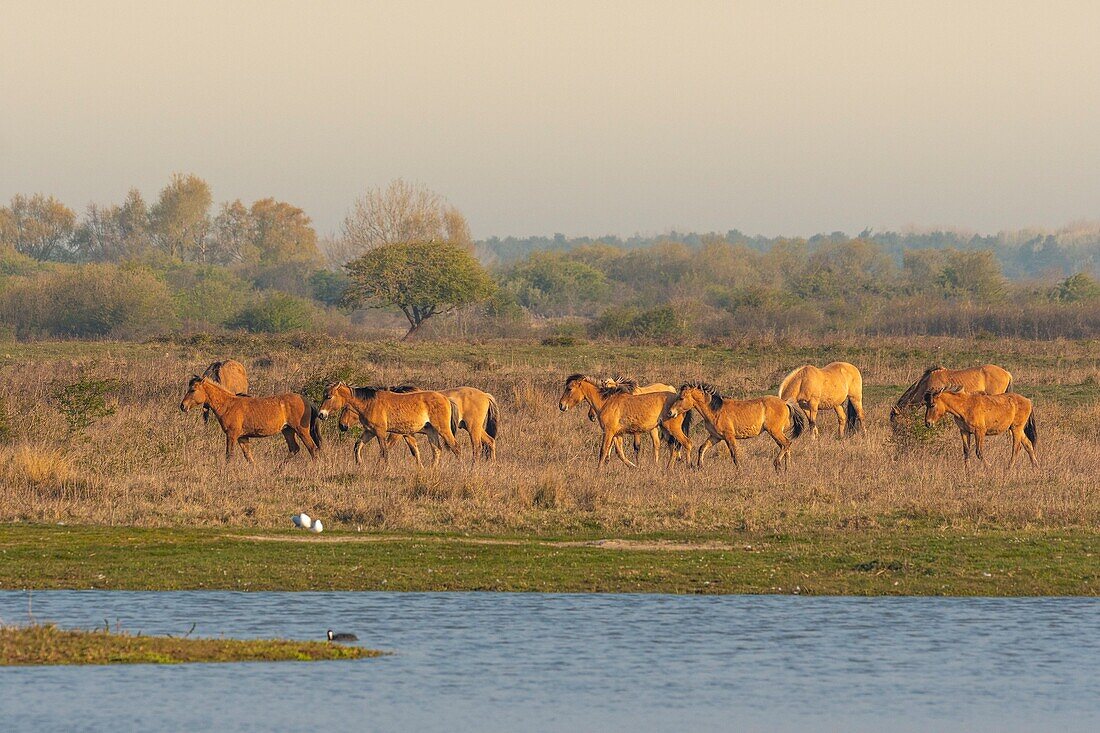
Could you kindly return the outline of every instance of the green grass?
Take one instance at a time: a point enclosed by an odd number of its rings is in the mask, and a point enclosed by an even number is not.
[[[806,532],[798,535],[620,536],[618,546],[596,544],[598,537],[479,537],[448,535],[371,535],[328,533],[320,537],[287,531],[164,529],[16,525],[0,526],[0,589],[144,589],[321,590],[617,592],[850,594],[863,595],[1100,595],[1100,533],[1095,529],[970,531],[904,527]],[[705,542],[699,549],[680,546]]]
[[[241,640],[146,636],[106,631],[62,630],[52,625],[0,626],[0,666],[21,665],[171,664],[201,662],[310,661],[355,659],[380,655],[377,651],[325,642],[277,640]]]

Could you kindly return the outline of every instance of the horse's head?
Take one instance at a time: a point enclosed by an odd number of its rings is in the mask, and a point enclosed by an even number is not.
[[[180,404],[180,411],[185,412],[194,407],[207,404],[208,400],[207,386],[208,378],[196,374],[195,373],[189,381],[187,390]]]
[[[343,408],[348,402],[351,396],[351,391],[347,384],[341,381],[330,385],[325,388],[323,395],[323,400],[318,413],[318,417],[322,419],[327,419],[328,415]]]
[[[560,411],[564,412],[585,400],[586,396],[581,385],[588,379],[585,375],[579,374],[573,374],[566,379],[562,395],[559,401],[559,407]],[[590,407],[590,419],[594,419],[594,408]]]
[[[346,404],[341,410],[338,425],[340,432],[345,432],[359,424],[360,420],[358,413],[351,409]]]
[[[695,407],[697,402],[702,399],[702,392],[696,385],[686,384],[681,386],[676,399],[670,406],[668,411],[669,417],[675,417],[680,414],[689,412]]]
[[[927,390],[924,396],[925,412],[925,423],[927,427],[931,428],[943,417],[946,412],[946,408],[941,397],[945,391],[945,387],[938,387],[936,388]]]

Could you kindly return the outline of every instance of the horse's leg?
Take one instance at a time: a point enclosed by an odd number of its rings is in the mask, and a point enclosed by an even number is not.
[[[847,425],[847,420],[846,411],[843,402],[833,408],[837,415],[838,419],[838,437],[843,438],[845,437]]]
[[[636,467],[636,464],[627,458],[623,448],[623,441],[620,439],[613,443],[617,455],[622,462],[631,467]]]
[[[658,429],[655,428],[649,432],[653,448],[653,462],[654,466],[659,466],[660,462],[659,458],[660,454],[661,437]],[[639,460],[640,448],[636,452],[636,460]],[[636,438],[639,437],[636,433]]]
[[[702,444],[699,449],[696,465],[698,467],[702,466],[704,457],[707,452],[716,441],[715,437],[709,434]]]
[[[1024,434],[1023,446],[1029,457],[1033,466],[1039,466],[1037,459],[1034,446],[1031,440]]]
[[[226,441],[226,461],[227,463],[232,459],[233,451],[233,447],[237,442],[238,436],[228,431],[225,433]]]
[[[430,447],[432,448],[432,464],[433,468],[438,466],[441,460],[442,448],[440,442],[440,433],[432,424],[426,424],[424,430],[428,439]]]
[[[295,438],[296,433],[291,427],[285,426],[281,431],[288,448],[291,457],[299,452],[300,448]]]
[[[686,463],[690,467],[692,444],[690,438],[683,432],[683,419],[678,420],[672,419],[664,425],[665,429],[670,433],[677,442],[678,446],[670,449],[670,455],[668,463],[668,467],[672,466],[674,461],[678,459],[681,455],[686,456]]]
[[[1023,432],[1023,425],[1013,428],[1010,432],[1013,443],[1008,466],[1008,470],[1012,469],[1019,453],[1021,450],[1024,437]]]
[[[353,448],[353,453],[355,462],[358,466],[362,464],[362,453],[365,443],[361,435],[356,441]]]
[[[971,435],[964,431],[961,434],[963,448],[964,466],[968,467],[969,463],[971,448]]]
[[[249,443],[249,438],[245,437],[241,437],[237,441],[242,453],[248,462],[251,464],[255,463]]]
[[[616,436],[605,430],[598,453],[598,468],[602,467],[608,462],[613,444],[616,444]],[[622,455],[622,450],[621,445],[617,445],[619,455]]]
[[[789,456],[791,443],[781,431],[775,431],[769,428],[765,428],[779,447],[779,451],[773,461],[773,466],[777,474],[781,469],[785,458],[789,466]]]
[[[988,465],[984,457],[984,442],[985,436],[984,431],[976,430],[974,433],[973,437],[975,445],[975,453],[977,457],[982,463],[984,465]]]
[[[819,400],[808,400],[806,411],[812,436],[815,441],[818,437],[817,420],[819,405]]]
[[[375,431],[375,437],[379,447],[381,461],[388,463],[388,447],[387,442],[388,434],[381,431]]]
[[[405,440],[411,454],[419,467],[423,467],[418,440],[412,435],[405,435]]]
[[[316,456],[318,451],[318,446],[314,441],[310,433],[308,424],[304,427],[297,425],[293,427],[293,431],[305,446],[311,459],[316,460]]]
[[[734,432],[731,431],[723,435],[723,439],[730,451],[732,460],[735,466],[740,466],[740,456]]]

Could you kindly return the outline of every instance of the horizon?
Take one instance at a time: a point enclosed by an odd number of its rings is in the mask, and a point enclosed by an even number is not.
[[[151,199],[173,172],[195,171],[211,184],[216,200],[278,198],[305,209],[322,236],[334,233],[360,194],[399,177],[435,190],[465,214],[477,239],[737,230],[769,237],[872,230],[1049,231],[1097,216],[1100,185],[1100,98],[1089,92],[1100,80],[1100,52],[1090,35],[1100,24],[1100,7],[1086,2],[957,5],[845,2],[809,7],[796,3],[605,3],[531,7],[487,0],[451,7],[323,2],[304,7],[293,3],[194,3],[186,8],[115,1],[72,7],[62,3],[12,2],[0,34],[0,82],[8,107],[0,123],[0,200],[37,192],[53,195],[79,212],[88,202],[115,203],[133,186]]]

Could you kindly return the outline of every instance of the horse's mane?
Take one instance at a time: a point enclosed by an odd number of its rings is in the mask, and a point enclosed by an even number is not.
[[[789,373],[781,382],[779,388],[779,394],[782,395],[790,382],[806,368],[806,364],[802,366],[798,367]]]
[[[595,384],[594,380],[590,377],[582,373],[575,373],[570,375],[566,378],[565,383],[567,385],[571,384],[577,381],[588,381]]]
[[[945,368],[939,365],[932,365],[926,369],[923,373],[901,396],[896,403],[895,409],[902,409],[920,403],[924,395],[927,391],[927,385],[932,373]]]
[[[721,408],[724,400],[717,387],[709,383],[698,380],[681,385],[680,392],[687,388],[698,389],[708,395],[710,399],[710,407],[713,411]]]
[[[378,391],[384,391],[385,388],[373,386],[351,387],[349,384],[349,387],[356,398],[361,399],[373,399],[376,395]]]
[[[405,384],[391,387],[386,390],[395,393],[405,393],[421,391],[420,387],[413,385]]]
[[[611,386],[600,386],[600,390],[601,396],[607,397],[616,394],[632,394],[637,388],[637,381],[631,378],[623,378],[617,377],[612,380]]]

